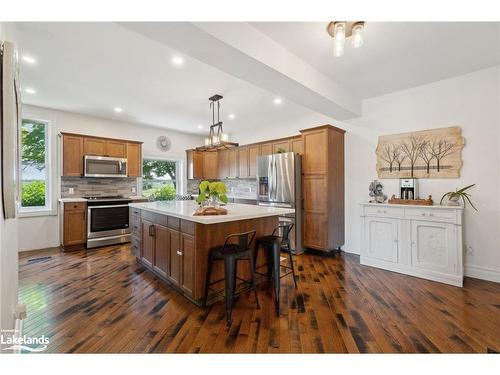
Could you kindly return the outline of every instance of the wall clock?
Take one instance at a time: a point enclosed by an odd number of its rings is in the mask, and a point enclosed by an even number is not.
[[[164,136],[159,136],[156,141],[156,144],[159,150],[163,152],[170,150],[171,146],[171,141],[168,137]]]

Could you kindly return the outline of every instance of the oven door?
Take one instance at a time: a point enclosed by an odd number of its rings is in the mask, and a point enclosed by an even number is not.
[[[131,232],[129,226],[129,208],[128,204],[113,205],[91,206],[88,207],[88,217],[87,230],[89,239],[113,236],[124,234],[128,234]]]

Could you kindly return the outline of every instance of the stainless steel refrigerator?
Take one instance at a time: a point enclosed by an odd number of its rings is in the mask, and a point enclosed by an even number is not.
[[[301,156],[292,152],[257,157],[257,181],[258,185],[257,200],[258,205],[265,206],[283,207],[295,209],[295,214],[286,215],[279,218],[280,224],[293,223],[294,227],[292,234],[292,248],[297,253],[303,252],[302,246],[301,213],[302,206],[301,185]]]

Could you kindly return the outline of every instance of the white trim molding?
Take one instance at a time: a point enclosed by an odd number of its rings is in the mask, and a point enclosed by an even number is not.
[[[496,269],[478,266],[472,265],[465,265],[465,276],[468,277],[489,281],[500,283],[500,270]]]

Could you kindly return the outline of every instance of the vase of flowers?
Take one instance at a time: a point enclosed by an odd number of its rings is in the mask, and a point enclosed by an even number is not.
[[[228,203],[227,188],[224,182],[216,182],[202,181],[199,185],[199,194],[196,201],[204,207],[212,207],[219,208],[221,203]]]

